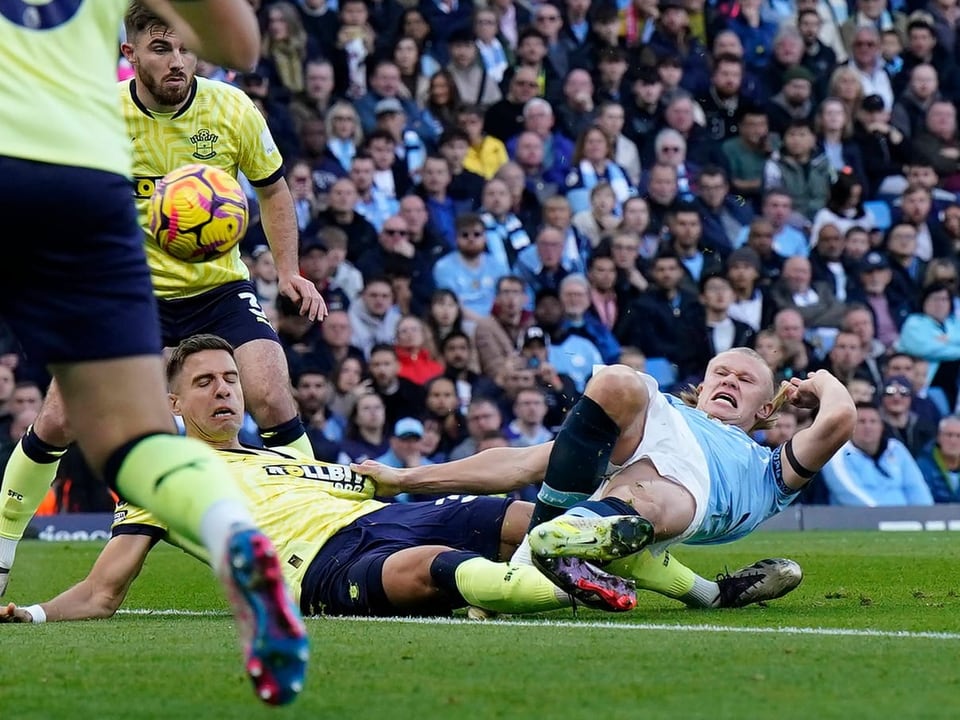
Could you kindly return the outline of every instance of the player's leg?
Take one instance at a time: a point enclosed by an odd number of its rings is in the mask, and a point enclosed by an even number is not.
[[[282,347],[278,341],[267,339],[254,339],[235,348],[235,355],[244,389],[244,398],[247,407],[260,429],[261,438],[267,447],[293,447],[308,457],[313,457],[313,452],[292,393],[288,367]]]
[[[10,280],[0,301],[7,320],[29,356],[48,364],[60,385],[68,417],[89,465],[124,497],[150,511],[171,528],[204,545],[221,568],[227,592],[240,598],[234,604],[239,626],[254,629],[258,642],[247,647],[248,667],[258,691],[272,702],[290,701],[302,683],[306,644],[304,629],[279,577],[280,568],[268,539],[253,528],[249,511],[224,462],[204,443],[174,435],[159,350],[161,346],[156,305],[127,179],[102,172],[4,160],[17,168],[0,166],[0,197],[40,220],[16,273],[0,269],[0,280]],[[52,195],[60,199],[57,213],[50,213],[47,199]]]
[[[530,525],[530,529],[557,516],[578,502],[586,499],[596,490],[607,470],[609,462],[621,463],[627,460],[642,439],[650,391],[637,372],[626,366],[617,365],[601,369],[589,381],[583,394],[568,414],[552,448],[546,472]]]
[[[0,596],[4,595],[13,565],[17,546],[34,514],[46,495],[55,478],[60,459],[73,439],[69,426],[58,385],[54,380],[49,387],[36,420],[16,445],[4,470],[0,498]]]

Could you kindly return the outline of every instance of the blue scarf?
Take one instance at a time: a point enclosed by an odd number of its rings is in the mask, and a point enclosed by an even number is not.
[[[606,165],[603,178],[610,184],[617,201],[618,210],[627,199],[633,195],[633,190],[623,170],[611,159]],[[589,190],[596,186],[600,180],[592,163],[587,160],[582,160],[579,165],[579,169],[583,187]]]

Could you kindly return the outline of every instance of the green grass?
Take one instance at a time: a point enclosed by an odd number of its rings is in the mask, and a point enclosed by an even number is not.
[[[960,547],[953,533],[762,533],[725,548],[687,548],[677,554],[707,576],[763,557],[788,556],[802,563],[807,577],[797,591],[765,607],[706,612],[688,610],[657,596],[643,597],[637,611],[624,615],[562,611],[534,618],[470,624],[406,623],[319,619],[308,621],[314,654],[306,691],[293,706],[279,710],[259,706],[241,669],[230,617],[206,568],[165,545],[154,551],[124,606],[129,609],[173,609],[219,613],[205,616],[120,615],[112,620],[62,624],[0,626],[0,718],[7,720],[62,718],[335,718],[393,720],[444,718],[487,720],[502,718],[611,720],[639,718],[955,718],[960,717]],[[99,543],[54,544],[23,542],[7,599],[23,604],[41,601],[84,576],[100,547]],[[813,628],[948,633],[951,637],[745,632],[749,629]]]

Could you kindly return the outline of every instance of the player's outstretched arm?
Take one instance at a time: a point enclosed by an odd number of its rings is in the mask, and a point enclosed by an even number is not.
[[[188,47],[194,48],[201,57],[215,64],[243,71],[252,70],[257,64],[260,53],[260,34],[256,17],[248,0],[144,0],[149,6],[169,23],[185,41]]]
[[[293,199],[285,179],[280,177],[277,181],[263,188],[256,188],[260,203],[263,227],[277,268],[279,292],[299,306],[301,315],[307,316],[311,321],[322,320],[328,315],[326,305],[315,284],[300,275],[298,244],[299,235]]]
[[[543,479],[553,441],[525,448],[490,448],[467,458],[439,464],[402,469],[390,468],[370,460],[351,465],[352,470],[371,477],[377,483],[378,494],[388,496],[404,492],[416,494],[434,494],[452,492],[478,494],[492,494],[509,492]]]
[[[46,618],[38,620],[49,622],[103,618],[111,617],[121,605],[132,583],[139,573],[146,557],[153,545],[151,538],[145,535],[126,534],[112,537],[101,552],[87,577],[69,589],[52,599],[39,605]],[[11,604],[0,608],[0,622],[26,623],[38,621],[26,608]]]
[[[836,452],[851,438],[857,418],[856,407],[848,391],[841,382],[826,370],[819,370],[802,380],[795,378],[791,381],[790,401],[796,406],[803,408],[818,408],[817,414],[811,426],[797,432],[791,441],[784,447],[782,461],[784,483],[790,488],[796,490],[803,488],[815,472],[819,471]]]

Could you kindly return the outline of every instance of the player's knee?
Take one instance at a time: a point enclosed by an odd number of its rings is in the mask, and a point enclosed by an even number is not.
[[[298,411],[290,389],[277,383],[268,383],[258,388],[256,392],[246,394],[248,398],[248,410],[261,427],[271,427],[284,422],[297,415]]]
[[[592,399],[604,409],[611,418],[622,424],[618,418],[628,421],[644,410],[649,402],[649,392],[646,385],[635,370],[625,365],[612,365],[602,369],[589,381],[584,394]]]
[[[66,416],[61,407],[56,406],[44,407],[33,423],[33,430],[39,439],[49,445],[57,447],[68,447],[75,439]]]

